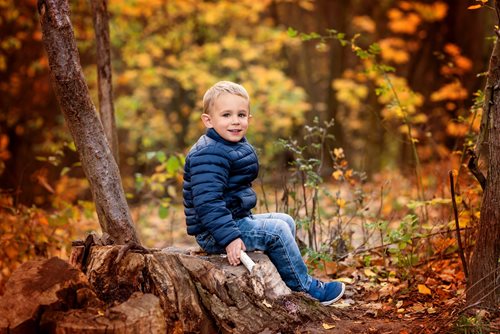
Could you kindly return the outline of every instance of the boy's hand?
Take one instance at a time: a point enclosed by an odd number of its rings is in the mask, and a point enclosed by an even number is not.
[[[234,266],[240,264],[240,258],[241,250],[245,251],[247,249],[246,248],[243,242],[240,238],[233,240],[230,244],[226,246],[226,251],[229,263]]]

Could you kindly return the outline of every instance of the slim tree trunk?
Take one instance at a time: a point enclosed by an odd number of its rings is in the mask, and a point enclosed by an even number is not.
[[[66,0],[40,0],[38,4],[44,44],[48,57],[54,88],[68,127],[78,150],[84,172],[90,184],[90,188],[95,202],[101,228],[105,232],[109,234],[113,242],[117,244],[140,244],[134,227],[124,193],[118,168],[107,142],[101,123],[98,118],[95,107],[90,98],[89,90],[82,72],[79,56],[70,19],[70,13],[68,4]]]
[[[486,94],[482,117],[481,130],[477,147],[478,151],[484,147],[487,153],[487,161],[488,167],[487,178],[482,201],[478,234],[470,266],[470,274],[469,289],[467,295],[467,301],[469,305],[476,304],[481,307],[496,309],[500,300],[500,267],[499,263],[500,255],[500,136],[500,46],[497,38],[490,60],[487,82],[485,90]],[[500,1],[496,0],[495,4],[498,12]]]
[[[107,8],[107,0],[91,0],[92,15],[96,39],[97,57],[98,87],[99,109],[100,118],[104,129],[105,134],[114,157],[117,163],[119,163],[119,154],[117,133],[116,129],[112,87],[112,72],[110,50],[109,16]]]

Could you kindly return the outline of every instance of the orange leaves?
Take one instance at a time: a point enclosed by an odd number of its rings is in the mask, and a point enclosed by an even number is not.
[[[435,1],[429,4],[421,2],[414,2],[413,5],[416,12],[420,14],[424,21],[433,22],[442,20],[446,17],[448,10],[448,6],[445,2],[441,1]]]
[[[379,41],[380,46],[382,51],[381,52],[382,58],[387,61],[392,61],[395,63],[400,64],[408,62],[410,56],[407,50],[407,46],[406,42],[402,39],[398,38],[387,38]]]
[[[462,85],[461,81],[454,81],[443,86],[435,92],[431,94],[431,101],[435,101],[435,102],[439,101],[448,100],[463,100],[468,97],[468,93],[466,89]]]
[[[444,47],[444,52],[449,60],[440,68],[440,72],[444,75],[449,76],[458,75],[462,75],[472,70],[472,61],[466,57],[461,54],[461,49],[455,44],[451,43],[447,43]]]
[[[414,13],[405,13],[399,9],[393,8],[388,11],[388,17],[389,21],[388,25],[391,30],[396,33],[409,34],[414,34],[416,31],[418,26],[421,22],[421,17]]]
[[[4,161],[10,159],[11,155],[10,151],[8,150],[9,138],[6,134],[0,134],[0,176],[3,172],[5,167],[5,165]]]
[[[421,294],[427,295],[431,295],[432,293],[430,289],[424,284],[418,284],[418,292]]]
[[[370,33],[374,33],[376,28],[376,24],[373,19],[368,16],[355,16],[352,21],[352,23],[354,27],[366,32]]]
[[[480,2],[479,3],[475,5],[471,5],[466,9],[473,10],[478,9],[486,5],[487,5],[488,1],[489,0],[476,0],[476,2]]]

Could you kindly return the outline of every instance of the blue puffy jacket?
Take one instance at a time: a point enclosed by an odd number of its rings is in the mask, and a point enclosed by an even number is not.
[[[244,137],[240,142],[235,143],[224,140],[214,129],[208,129],[207,133],[200,138],[187,155],[184,170],[184,177],[183,192],[187,229],[188,235],[196,235],[208,230],[219,244],[224,247],[237,238],[242,236],[234,220],[249,216],[256,203],[256,195],[251,186],[251,182],[257,178],[259,166],[256,152]]]

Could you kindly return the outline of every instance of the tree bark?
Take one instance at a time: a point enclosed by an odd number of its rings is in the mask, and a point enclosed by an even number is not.
[[[500,302],[500,267],[499,263],[500,255],[500,136],[500,96],[499,92],[500,82],[500,46],[497,38],[490,60],[483,111],[480,134],[476,148],[479,152],[484,145],[486,148],[488,169],[481,207],[479,227],[470,267],[470,278],[467,299],[469,305],[475,304],[481,307],[496,309]],[[500,1],[496,0],[495,3],[498,14],[500,6]]]
[[[119,154],[117,133],[116,129],[112,87],[112,73],[110,47],[109,14],[107,8],[107,0],[91,0],[92,15],[96,39],[96,47],[98,82],[99,113],[106,137],[114,157],[117,164],[119,163]]]
[[[110,235],[113,242],[117,244],[135,243],[140,244],[134,227],[123,189],[119,171],[108,144],[101,123],[98,118],[95,107],[90,98],[88,87],[82,72],[77,48],[70,19],[69,7],[66,0],[40,0],[38,4],[44,45],[47,52],[55,91],[67,124],[78,150],[84,173],[89,181],[97,212],[102,230]]]

